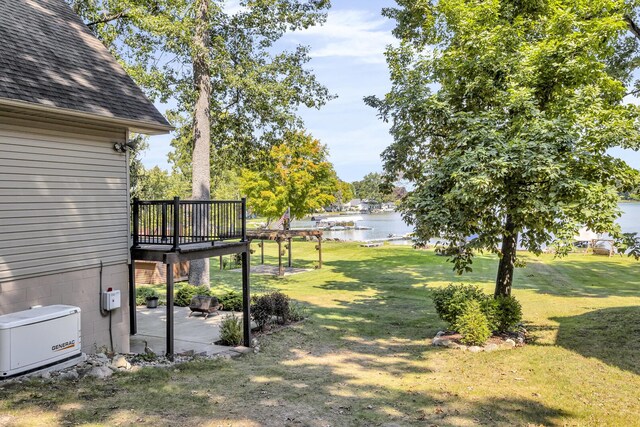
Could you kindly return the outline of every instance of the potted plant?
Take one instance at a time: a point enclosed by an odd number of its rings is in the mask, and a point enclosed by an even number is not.
[[[158,302],[159,298],[155,290],[151,290],[149,293],[146,297],[146,307],[151,309],[159,307],[158,306]]]

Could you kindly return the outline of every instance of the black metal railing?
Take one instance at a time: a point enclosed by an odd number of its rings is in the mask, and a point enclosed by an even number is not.
[[[237,239],[246,240],[246,198],[239,201],[215,201],[181,200],[177,197],[173,200],[145,201],[134,198],[132,205],[132,227],[133,247],[139,247],[143,245],[171,245],[174,251],[179,249],[181,245]]]

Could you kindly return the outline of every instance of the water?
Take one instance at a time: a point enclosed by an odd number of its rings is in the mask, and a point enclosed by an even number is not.
[[[619,205],[623,212],[622,216],[618,219],[617,223],[621,226],[622,231],[626,233],[629,232],[636,232],[640,234],[640,202],[626,202]]]
[[[401,236],[411,232],[414,230],[402,220],[400,213],[394,212],[389,213],[369,214],[355,214],[362,217],[363,221],[358,221],[358,226],[365,227],[371,227],[373,230],[324,230],[324,236],[330,238],[338,238],[342,240],[349,240],[362,241],[387,238],[391,234]],[[311,228],[315,227],[315,221],[305,220],[307,221],[293,221],[291,225],[294,228]]]
[[[360,226],[372,227],[372,230],[338,230],[334,231],[328,230],[324,230],[324,236],[328,238],[338,238],[342,240],[361,241],[380,239],[386,239],[389,235],[402,236],[411,232],[414,230],[402,220],[400,213],[394,212],[392,213],[368,214],[359,214],[364,220],[357,223]],[[623,232],[638,232],[640,235],[640,202],[626,202],[619,205],[623,213],[618,220]],[[315,221],[304,220],[292,222],[292,228],[315,228]],[[404,243],[400,241],[396,243]]]

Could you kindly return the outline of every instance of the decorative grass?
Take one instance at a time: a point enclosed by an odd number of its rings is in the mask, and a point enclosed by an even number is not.
[[[431,339],[444,325],[437,317],[429,297],[430,288],[453,282],[476,283],[491,293],[497,262],[493,256],[479,256],[474,263],[474,273],[456,277],[446,261],[432,252],[392,245],[366,249],[350,243],[327,243],[323,245],[324,269],[281,278],[252,275],[252,291],[280,290],[308,306],[309,320],[261,339],[261,353],[234,360],[197,361],[169,370],[144,369],[136,374],[119,374],[105,381],[83,380],[77,383],[43,383],[37,380],[22,384],[0,385],[0,425],[51,425],[62,424],[123,425],[346,426],[375,425],[587,425],[632,426],[640,423],[640,263],[621,257],[608,258],[590,255],[573,255],[564,259],[523,255],[529,266],[517,271],[514,295],[522,302],[524,317],[534,341],[520,349],[474,354],[429,346]],[[240,288],[240,274],[228,271],[218,272],[212,259],[212,286],[220,291]],[[293,242],[294,264],[312,268],[317,258],[313,243]],[[267,262],[275,263],[275,244],[266,244]]]

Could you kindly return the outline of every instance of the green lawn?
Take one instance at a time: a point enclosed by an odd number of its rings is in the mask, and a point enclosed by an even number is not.
[[[309,307],[310,320],[261,339],[261,353],[236,360],[202,361],[182,365],[172,370],[145,369],[135,374],[120,374],[106,381],[83,380],[78,383],[44,383],[35,380],[23,385],[0,385],[0,425],[53,425],[57,424],[128,425],[358,426],[363,425],[596,425],[627,426],[640,424],[640,263],[624,258],[575,255],[562,259],[526,256],[529,266],[517,271],[514,295],[520,299],[533,342],[521,349],[474,354],[429,346],[431,339],[444,325],[438,318],[428,297],[429,288],[462,281],[476,283],[491,293],[496,264],[495,257],[477,257],[472,275],[454,276],[448,263],[430,251],[419,251],[406,247],[360,248],[357,244],[329,243],[323,245],[324,268],[281,279],[253,275],[252,285],[255,292],[278,288]],[[314,267],[316,256],[313,243],[294,242],[294,259],[297,266]],[[212,261],[213,287],[239,289],[240,274],[216,271],[217,261]],[[275,245],[267,246],[267,262],[274,263]]]

